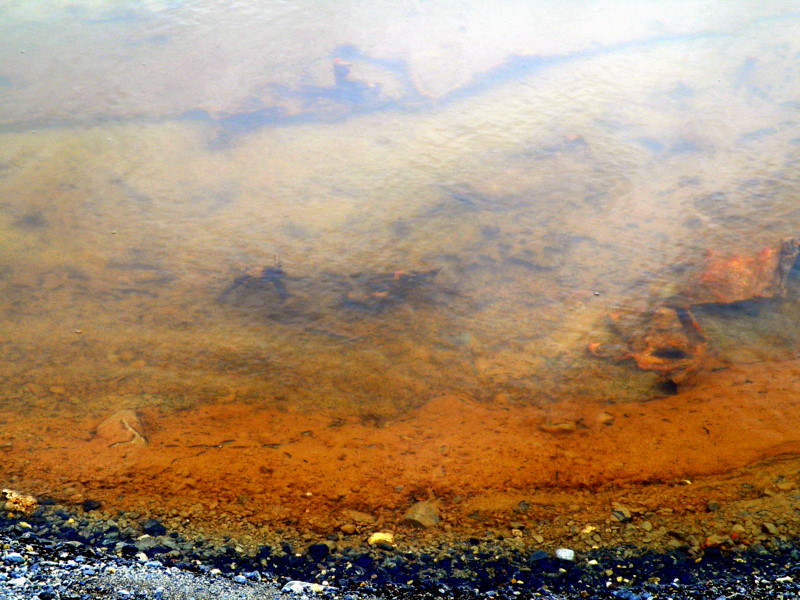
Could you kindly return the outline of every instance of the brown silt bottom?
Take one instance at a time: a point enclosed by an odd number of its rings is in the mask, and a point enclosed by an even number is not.
[[[182,523],[204,528],[254,532],[286,528],[323,536],[337,531],[359,511],[375,517],[371,529],[395,527],[413,502],[435,496],[443,509],[439,532],[462,536],[486,527],[519,528],[546,533],[543,537],[556,544],[570,532],[552,525],[573,517],[581,523],[607,520],[614,502],[624,501],[656,514],[694,518],[711,502],[740,501],[794,491],[800,446],[800,412],[795,408],[800,390],[800,360],[736,366],[710,374],[693,388],[651,402],[622,404],[590,402],[577,398],[540,407],[482,403],[455,396],[439,396],[403,418],[385,422],[322,414],[310,415],[233,402],[205,405],[173,413],[152,409],[120,411],[104,422],[66,418],[49,421],[32,412],[4,410],[3,468],[10,486],[67,504],[97,499],[108,509],[141,510],[166,517],[180,515]]]

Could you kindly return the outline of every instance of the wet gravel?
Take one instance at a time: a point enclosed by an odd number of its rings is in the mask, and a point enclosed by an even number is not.
[[[112,522],[86,520],[81,514],[42,509],[22,520],[0,518],[0,597],[4,600],[83,600],[106,598],[146,600],[262,599],[313,596],[359,600],[374,598],[506,598],[655,600],[659,598],[724,600],[800,598],[800,546],[784,540],[769,549],[757,544],[742,552],[728,552],[709,547],[699,559],[686,547],[666,553],[639,552],[626,546],[583,553],[532,551],[519,552],[489,541],[472,539],[423,552],[406,552],[388,546],[353,548],[333,552],[323,543],[294,548],[287,542],[275,547],[261,546],[256,553],[245,553],[234,545],[216,545],[183,539],[153,519],[143,523],[139,531],[122,531]]]

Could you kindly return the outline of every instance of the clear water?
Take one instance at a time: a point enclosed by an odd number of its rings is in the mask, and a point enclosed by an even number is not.
[[[573,396],[631,402],[662,393],[657,376],[631,364],[599,361],[585,353],[588,342],[610,339],[604,316],[621,308],[652,306],[680,286],[687,266],[699,264],[706,250],[749,254],[800,231],[800,16],[795,2],[582,2],[568,6],[547,2],[116,2],[2,2],[0,21],[0,395],[9,406],[36,406],[47,397],[47,419],[62,414],[101,415],[130,398],[168,410],[228,399],[313,412],[334,409],[353,415],[398,415],[443,393],[537,405]],[[800,338],[800,323],[792,300],[741,315],[708,311],[700,316],[722,357],[735,362],[790,356]],[[281,282],[238,279],[249,272],[281,266]]]

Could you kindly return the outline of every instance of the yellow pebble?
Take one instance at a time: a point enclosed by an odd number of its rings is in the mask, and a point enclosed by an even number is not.
[[[368,540],[368,545],[375,545],[379,543],[386,543],[392,545],[394,544],[394,534],[387,532],[376,532],[371,535]]]

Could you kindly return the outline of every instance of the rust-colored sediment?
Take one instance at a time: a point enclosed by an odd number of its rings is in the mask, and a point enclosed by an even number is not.
[[[712,477],[775,455],[800,454],[800,360],[739,366],[708,374],[699,384],[674,396],[643,403],[589,403],[578,397],[544,407],[485,404],[453,396],[436,397],[417,410],[393,422],[373,423],[335,415],[309,415],[235,403],[221,403],[170,413],[148,410],[141,415],[149,444],[114,445],[95,433],[99,421],[45,420],[42,415],[8,410],[0,415],[9,443],[2,448],[3,470],[16,489],[52,496],[69,503],[94,498],[108,506],[126,509],[147,505],[167,513],[174,509],[213,507],[256,524],[280,526],[287,524],[322,532],[336,527],[343,508],[383,514],[394,511],[399,515],[413,500],[433,495],[449,502],[450,515],[464,514],[492,498],[527,498],[531,503],[560,494],[565,511],[576,509],[567,502],[571,490],[595,490],[596,494],[581,493],[581,503],[608,502],[607,490],[639,490],[639,499],[684,479],[706,478],[708,485],[687,486],[680,495],[662,496],[658,505],[699,503],[715,497]]]

